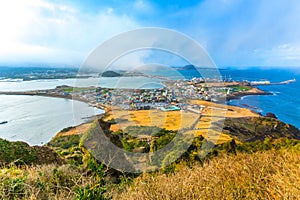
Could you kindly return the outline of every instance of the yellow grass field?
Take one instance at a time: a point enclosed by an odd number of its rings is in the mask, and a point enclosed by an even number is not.
[[[255,113],[248,109],[234,106],[224,105],[206,101],[200,100],[191,100],[190,103],[200,105],[206,106],[205,107],[202,112],[203,115],[214,116],[228,117],[232,118],[245,117],[256,117],[260,116],[256,113]],[[226,109],[226,111],[222,110],[219,109]]]
[[[196,121],[200,115],[189,111],[172,111],[166,112],[159,110],[141,110],[131,111],[123,110],[116,106],[105,109],[108,116],[103,120],[119,119],[121,121],[111,126],[111,131],[123,130],[129,126],[155,126],[169,130],[177,130],[183,128],[188,128],[192,126]],[[186,133],[194,134],[196,136],[202,135],[204,137],[208,140],[216,144],[220,144],[231,140],[230,136],[222,133],[221,134],[222,130],[211,130],[211,124],[220,120],[224,120],[226,116],[230,118],[247,117],[258,117],[259,115],[253,112],[248,109],[214,103],[200,100],[192,100],[190,103],[204,106],[204,108],[201,112],[201,116],[200,121],[196,124],[195,129]],[[59,132],[57,136],[64,136],[68,135],[81,134],[85,132],[90,127],[91,123],[86,123],[73,128],[66,132]]]
[[[111,125],[111,131],[123,130],[129,126],[155,126],[169,130],[177,130],[181,128],[189,128],[195,123],[199,116],[200,115],[189,111],[172,111],[166,112],[159,110],[141,110],[131,111],[123,110],[116,106],[107,110],[108,115],[105,120],[117,119],[122,120],[115,124]],[[220,120],[224,120],[226,116],[231,118],[246,117],[258,117],[259,115],[253,112],[248,109],[214,103],[200,100],[193,100],[189,103],[205,106],[201,113],[202,116],[195,128],[196,129],[189,132],[195,134],[195,136],[201,135],[210,141],[214,142],[216,144],[224,143],[232,139],[230,136],[222,133],[221,127],[211,131],[211,124]]]
[[[191,112],[181,111],[174,111],[166,112],[159,110],[144,110],[130,111],[122,110],[117,107],[113,107],[111,111],[109,111],[109,116],[104,120],[117,119],[124,119],[128,120],[124,122],[119,122],[111,126],[111,130],[114,131],[121,129],[123,130],[129,126],[155,126],[169,130],[177,130],[181,128],[189,127],[195,122],[199,115]]]

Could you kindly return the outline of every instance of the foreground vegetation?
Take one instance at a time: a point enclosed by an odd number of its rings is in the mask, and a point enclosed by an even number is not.
[[[218,146],[210,156],[204,160],[191,161],[185,157],[171,166],[160,171],[138,175],[128,174],[113,174],[109,169],[98,163],[88,155],[84,155],[84,164],[68,164],[20,165],[2,165],[0,172],[0,199],[7,199],[120,199],[297,199],[300,195],[300,157],[300,142],[292,139],[280,139],[276,140],[267,140],[263,142],[249,143],[242,145],[237,145],[236,151],[232,151],[230,144]]]
[[[202,144],[209,142],[202,136],[195,137],[193,143],[186,152],[172,164],[158,171],[149,173],[133,174],[118,172],[96,161],[84,145],[84,140],[89,138],[95,127],[93,127],[84,134],[71,135],[65,134],[56,137],[44,147],[31,147],[22,142],[10,142],[0,139],[0,199],[297,199],[300,195],[300,141],[292,138],[298,137],[298,132],[283,124],[276,124],[276,128],[272,130],[268,127],[274,127],[276,121],[272,119],[262,121],[256,121],[256,130],[264,136],[255,141],[237,142],[233,139],[228,142],[216,145],[204,158],[198,157]],[[122,132],[110,133],[110,124],[102,122],[102,128],[111,140],[117,145],[129,151],[141,150],[147,152],[161,148],[175,136],[175,131],[146,126],[136,127],[128,127]],[[244,137],[241,130],[246,130],[249,134],[254,128],[248,125],[249,119],[239,125],[233,121],[226,122],[226,127],[235,126],[234,130]],[[136,137],[142,132],[145,137],[153,136],[151,140],[155,140],[155,145],[148,146],[147,140]],[[282,135],[275,135],[279,130],[285,133]],[[266,130],[261,127],[262,123],[266,124]],[[227,128],[229,134],[233,131]],[[293,134],[287,135],[292,130]]]
[[[177,170],[171,174],[158,173],[152,174],[144,174],[137,179],[121,193],[113,192],[110,194],[116,199],[201,199],[298,199],[300,195],[300,172],[299,167],[300,165],[299,152],[287,150],[277,151],[273,150],[269,150],[264,152],[257,152],[250,155],[245,153],[239,153],[236,155],[224,155],[217,157],[202,165],[197,164],[191,168],[185,166]]]

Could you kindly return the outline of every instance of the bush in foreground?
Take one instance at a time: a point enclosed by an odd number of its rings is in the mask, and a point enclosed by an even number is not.
[[[17,166],[5,167],[0,169],[0,199],[62,199],[66,200],[77,199],[93,199],[97,196],[98,199],[107,199],[103,196],[105,190],[102,173],[99,173],[103,169],[99,166],[94,166],[98,169],[98,176],[93,172],[87,171],[71,165],[64,165],[58,166],[51,164],[48,165],[15,167]]]

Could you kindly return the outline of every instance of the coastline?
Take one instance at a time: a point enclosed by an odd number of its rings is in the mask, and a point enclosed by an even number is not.
[[[100,103],[95,104],[91,104],[87,99],[81,97],[68,95],[51,94],[47,93],[42,93],[38,91],[19,91],[15,92],[0,92],[0,95],[22,95],[35,96],[39,96],[53,98],[60,98],[79,101],[89,104],[91,106],[104,110],[104,113],[100,115],[94,115],[90,117],[89,117],[88,121],[73,127],[65,127],[64,129],[69,128],[76,129],[84,125],[89,124],[95,119],[106,114],[107,114],[110,109],[110,106],[104,105]],[[254,95],[266,95],[270,93],[257,89],[252,90],[253,89],[253,87],[250,92],[245,91],[245,92],[234,93],[225,101],[229,101],[229,99],[237,99],[243,97],[241,96]],[[53,138],[60,134],[61,133],[63,129],[55,134]],[[246,109],[248,110],[254,113],[259,115],[259,113],[257,113],[250,109]],[[238,109],[245,109],[241,107],[235,106]],[[208,101],[208,104],[213,103]],[[221,104],[213,104],[216,105],[220,105],[221,107]]]
[[[61,98],[65,99],[74,100],[80,101],[86,103],[90,105],[92,103],[87,100],[87,99],[76,96],[67,95],[51,94],[45,93],[41,93],[34,91],[11,91],[5,92],[7,91],[1,92],[0,90],[0,95],[23,95],[36,96],[40,96],[54,98]],[[261,95],[273,95],[273,93],[264,91],[265,90],[261,90],[255,87],[252,88],[246,91],[243,91],[235,92],[231,94],[227,94],[226,97],[226,102],[236,99],[241,99],[241,98],[246,96]],[[102,103],[98,103],[91,106],[105,110],[108,108],[107,105],[101,104]]]
[[[245,91],[236,92],[231,94],[228,94],[226,97],[226,101],[234,100],[235,99],[241,99],[241,98],[246,96],[261,95],[273,95],[273,93],[264,91],[265,90],[261,90],[255,87],[252,88],[252,89]]]
[[[18,95],[39,96],[53,98],[62,98],[72,100],[80,101],[88,104],[91,106],[104,110],[104,113],[99,115],[94,115],[90,117],[89,117],[88,121],[72,127],[67,127],[64,128],[55,134],[52,138],[58,137],[65,134],[80,134],[85,132],[89,127],[92,121],[108,113],[111,107],[107,105],[104,105],[100,103],[91,103],[89,100],[82,97],[75,96],[69,95],[64,95],[49,93],[45,93],[38,91],[18,91],[16,92],[0,92],[0,95]],[[230,95],[226,100],[226,102],[227,102],[232,99],[238,99],[244,96],[253,95],[270,95],[271,93],[266,92],[262,90],[260,90],[256,88],[252,88],[249,90],[240,92],[236,92]],[[260,114],[248,108],[244,108],[239,106],[233,106],[237,108],[236,109],[231,106],[227,110],[231,111],[235,110],[235,112],[240,109],[245,109],[253,113],[254,114],[260,115]],[[222,106],[222,104],[216,104],[212,102],[207,101],[207,104],[211,104],[217,106]],[[64,129],[68,129],[69,128],[71,132],[67,131],[67,133],[64,132]],[[243,117],[244,113],[239,115],[241,116],[238,117]],[[204,104],[206,104],[206,101],[203,101]],[[81,127],[85,127],[84,129]],[[232,114],[231,117],[233,116]]]
[[[37,90],[38,91],[0,91],[0,95],[24,95],[37,96],[41,96],[55,98],[62,98],[66,99],[75,100],[90,104],[91,106],[91,102],[90,101],[86,99],[81,97],[68,94],[66,96],[65,94],[49,93],[41,92]],[[226,102],[227,102],[234,99],[239,99],[245,96],[260,95],[273,95],[273,93],[262,90],[255,87],[251,87],[251,89],[244,91],[240,91],[229,94],[226,95]],[[101,103],[97,103],[92,105],[93,106],[104,110],[108,107],[107,106]],[[46,91],[50,91],[53,89],[48,89],[50,90],[43,90]]]

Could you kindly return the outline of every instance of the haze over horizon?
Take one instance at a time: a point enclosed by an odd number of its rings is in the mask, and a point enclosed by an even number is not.
[[[300,20],[300,2],[296,0],[286,1],[281,0],[275,1],[217,0],[213,1],[205,0],[178,1],[139,0],[131,1],[111,0],[95,1],[91,0],[85,1],[30,0],[24,1],[18,0],[0,2],[0,24],[1,28],[0,47],[0,65],[33,65],[37,63],[42,63],[46,65],[67,66],[79,66],[94,48],[106,40],[120,33],[138,28],[151,27],[160,27],[178,31],[192,38],[205,48],[217,66],[279,66],[300,67],[300,28],[298,24]],[[163,63],[167,58],[174,66],[178,60],[162,56],[150,57],[154,55],[146,52],[140,52],[120,61],[121,65],[140,65],[151,60],[158,60]]]

